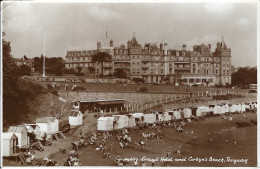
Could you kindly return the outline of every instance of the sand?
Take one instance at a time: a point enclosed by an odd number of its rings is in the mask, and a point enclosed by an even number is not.
[[[190,134],[181,133],[177,132],[173,127],[167,128],[163,128],[161,133],[164,143],[165,144],[156,144],[156,140],[145,140],[146,145],[142,150],[140,146],[135,145],[131,148],[121,149],[115,136],[109,139],[106,144],[109,145],[114,142],[113,150],[111,152],[112,158],[101,158],[102,152],[96,150],[97,145],[91,145],[76,152],[80,155],[80,163],[84,166],[115,166],[114,158],[118,155],[122,158],[131,158],[131,157],[140,159],[143,155],[149,158],[157,158],[166,157],[166,155],[169,145],[171,145],[172,157],[173,161],[168,162],[168,166],[222,166],[239,167],[237,166],[254,167],[257,163],[257,126],[252,126],[241,128],[236,127],[235,122],[241,118],[245,121],[256,120],[257,116],[256,113],[245,113],[249,118],[245,118],[240,114],[232,114],[233,122],[229,123],[219,117],[211,117],[198,121],[193,121],[186,126],[185,129]],[[77,135],[81,129],[87,133],[96,129],[96,119],[93,118],[93,115],[89,115],[84,121],[84,125],[78,128],[72,130],[66,135],[67,139],[65,140],[53,141],[53,145],[49,147],[45,146],[45,151],[41,152],[36,152],[36,158],[42,158],[46,155],[53,155],[53,160],[57,162],[59,166],[62,166],[68,157],[68,152],[72,149],[71,142],[78,141]],[[140,139],[142,132],[155,132],[150,129],[130,132],[133,142]],[[4,159],[3,162],[4,166],[17,166],[22,164]],[[215,140],[212,144],[208,142],[208,132],[212,133]],[[231,159],[248,159],[247,163],[243,162],[238,162],[235,164]],[[62,154],[58,152],[60,146],[67,149],[67,154]],[[157,161],[154,166],[167,166],[166,162]],[[199,139],[194,141],[190,132],[193,130]],[[217,162],[209,161],[210,157],[215,158],[210,160],[224,159],[226,162]],[[223,135],[220,140],[217,134],[218,130],[224,130]],[[181,145],[181,155],[177,155],[176,151],[179,145]],[[242,101],[246,101],[248,100],[234,99],[230,102]],[[208,160],[203,162],[191,161],[191,160]],[[133,166],[133,162],[129,162],[127,166]],[[246,98],[252,101],[257,98],[253,97],[251,98]],[[147,166],[151,166],[151,162],[146,162]],[[175,159],[183,160],[181,161],[175,161]],[[208,103],[203,103],[203,105],[208,105]],[[224,142],[227,138],[228,142]],[[230,159],[226,157],[231,157]]]

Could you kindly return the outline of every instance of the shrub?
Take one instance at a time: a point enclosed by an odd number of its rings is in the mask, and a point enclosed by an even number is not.
[[[147,92],[149,90],[145,87],[142,87],[138,90],[141,92]]]

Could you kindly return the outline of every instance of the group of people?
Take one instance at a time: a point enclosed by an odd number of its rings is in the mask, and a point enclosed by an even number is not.
[[[81,166],[80,162],[79,161],[79,155],[74,151],[76,150],[71,150],[69,154],[69,156],[67,160],[64,164],[64,166]]]

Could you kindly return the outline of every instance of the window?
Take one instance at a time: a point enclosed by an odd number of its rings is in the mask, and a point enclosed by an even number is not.
[[[193,69],[193,73],[195,73],[195,69]]]
[[[135,69],[132,70],[133,74],[135,73]]]
[[[163,69],[161,69],[161,74],[163,74]]]
[[[209,74],[209,70],[207,68],[207,74]]]
[[[223,74],[225,74],[225,70],[223,70]]]
[[[198,75],[200,72],[200,70],[198,70]]]
[[[205,74],[205,68],[203,71],[203,74]]]
[[[153,74],[153,69],[151,69],[151,74]]]
[[[194,79],[190,78],[192,79],[189,79],[189,82],[192,83],[194,82]]]
[[[226,74],[229,74],[229,70],[228,69]]]
[[[137,56],[137,59],[139,59],[139,56]]]
[[[193,64],[193,67],[195,67],[195,64]]]
[[[216,70],[216,74],[218,74],[218,70]]]

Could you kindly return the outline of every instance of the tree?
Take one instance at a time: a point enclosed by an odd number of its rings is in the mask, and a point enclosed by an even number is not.
[[[251,68],[249,69],[245,67],[246,68],[241,68],[236,72],[232,73],[231,78],[231,83],[233,86],[244,87],[246,88],[249,87],[250,84],[256,84],[257,82],[257,69],[255,68]]]
[[[77,73],[80,74],[82,69],[82,67],[81,66],[77,66],[76,69],[77,69]]]
[[[92,63],[101,63],[101,77],[103,77],[103,63],[109,61],[113,60],[112,59],[112,56],[109,54],[105,52],[99,52],[93,55],[92,56],[92,60],[91,58]]]
[[[3,120],[4,126],[8,125],[17,124],[21,124],[22,121],[27,118],[30,113],[32,113],[29,108],[28,103],[29,100],[32,100],[38,95],[45,92],[43,87],[39,84],[24,80],[24,79],[19,77],[22,76],[21,68],[16,65],[11,55],[11,48],[10,43],[2,39],[3,63]],[[22,70],[23,68],[27,69],[26,67],[22,66]]]
[[[19,68],[19,74],[20,76],[29,75],[27,76],[31,75],[31,68],[27,65],[21,65]]]
[[[46,73],[51,74],[57,75],[58,76],[62,75],[63,71],[65,67],[65,65],[64,61],[62,57],[53,57],[51,58],[45,57],[45,69]],[[43,55],[40,56],[42,57],[35,57],[33,62],[33,66],[35,70],[41,73],[42,73],[43,69]]]
[[[115,69],[114,74],[115,77],[120,78],[126,78],[127,77],[125,72],[124,69]]]

